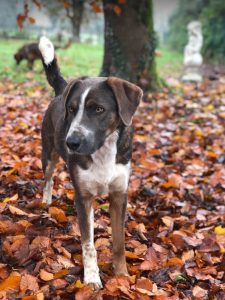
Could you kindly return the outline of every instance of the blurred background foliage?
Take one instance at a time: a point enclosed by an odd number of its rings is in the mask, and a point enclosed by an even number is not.
[[[205,59],[210,60],[217,62],[225,62],[225,0],[180,0],[178,9],[175,13],[170,19],[170,28],[167,39],[167,42],[170,47],[179,51],[183,51],[184,47],[187,42],[187,25],[190,21],[197,20],[202,21],[202,28],[204,40],[202,53]]]

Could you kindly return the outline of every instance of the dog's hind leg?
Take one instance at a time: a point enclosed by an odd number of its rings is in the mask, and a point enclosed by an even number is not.
[[[49,204],[51,204],[52,200],[53,181],[52,177],[55,167],[55,166],[58,161],[59,157],[57,153],[53,150],[50,155],[48,155],[45,153],[42,154],[42,161],[43,169],[45,177],[45,180],[43,192],[43,202]]]

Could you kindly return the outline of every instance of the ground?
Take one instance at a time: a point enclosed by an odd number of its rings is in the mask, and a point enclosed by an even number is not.
[[[97,198],[95,202],[95,244],[98,254],[98,261],[104,288],[94,293],[91,288],[82,284],[83,271],[79,230],[73,200],[73,190],[64,163],[60,161],[55,176],[53,204],[49,207],[42,204],[43,175],[41,169],[40,152],[40,131],[43,114],[49,102],[49,93],[50,89],[34,80],[28,80],[22,83],[9,78],[0,81],[0,137],[1,141],[0,150],[0,231],[1,235],[0,262],[0,299],[14,299],[33,300],[50,299],[152,299],[156,300],[201,299],[225,299],[225,271],[225,230],[224,226],[225,214],[225,153],[224,127],[225,123],[225,79],[221,76],[217,81],[207,81],[197,86],[193,84],[182,84],[174,79],[169,81],[174,86],[157,93],[146,95],[134,119],[135,132],[132,171],[129,190],[129,200],[126,224],[126,255],[130,277],[113,277],[111,262],[111,232],[109,218],[107,197]]]
[[[74,44],[67,49],[58,49],[57,54],[62,71],[65,77],[78,76],[85,74],[85,75],[94,76],[98,75],[100,71],[103,53],[103,45]],[[36,61],[34,68],[35,72],[29,72],[27,68],[27,61],[22,61],[20,65],[15,68],[16,64],[13,58],[13,56],[18,48],[28,42],[23,40],[0,40],[0,77],[7,77],[16,82],[22,83],[23,81],[33,79],[44,84],[46,83],[45,77],[42,71],[42,66],[40,61]],[[157,65],[159,74],[164,77],[172,74],[176,77],[181,73],[182,67],[182,54],[177,53],[166,48],[162,48],[157,51]]]

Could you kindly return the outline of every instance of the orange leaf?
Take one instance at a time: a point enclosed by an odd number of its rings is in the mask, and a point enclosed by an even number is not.
[[[127,258],[134,259],[141,259],[138,255],[134,253],[129,251],[125,251],[125,255]]]
[[[163,187],[167,189],[170,188],[179,188],[183,181],[182,182],[182,177],[180,175],[176,174],[170,174],[168,177],[169,180],[161,185]]]
[[[66,222],[67,220],[67,218],[64,211],[62,209],[55,207],[51,206],[53,207],[49,207],[49,211],[48,209],[49,214],[59,222]]]
[[[22,277],[18,274],[20,273],[12,272],[9,277],[4,280],[4,281],[0,283],[0,291],[5,290],[13,289],[14,290],[19,290],[21,278]]]
[[[69,9],[71,7],[71,3],[68,1],[64,0],[63,3],[63,5],[65,9]]]
[[[154,172],[158,170],[164,166],[162,165],[164,164],[153,161],[149,160],[144,160],[144,158],[141,162],[141,168],[142,166],[150,171]]]
[[[67,275],[68,275],[69,271],[70,270],[64,269],[61,270],[54,274],[54,279],[62,278],[63,277]]]
[[[23,29],[23,25],[25,20],[26,20],[26,16],[20,14],[18,15],[17,16],[17,24],[21,31]]]
[[[102,12],[102,8],[95,2],[93,2],[92,5],[92,7],[95,13],[101,13]]]
[[[172,257],[174,258],[171,258],[168,260],[166,265],[169,266],[179,265],[182,266],[184,264],[182,260],[181,259],[177,257]]]
[[[37,300],[37,297],[34,295],[30,295],[32,296],[26,296],[21,299],[23,300]]]
[[[122,11],[121,9],[118,5],[114,5],[113,8],[114,12],[118,15],[120,15]]]

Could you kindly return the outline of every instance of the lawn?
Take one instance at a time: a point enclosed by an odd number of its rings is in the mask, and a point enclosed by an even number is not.
[[[58,49],[57,53],[62,72],[65,77],[74,77],[84,75],[95,76],[99,74],[101,67],[103,52],[103,45],[75,44],[73,44],[69,49]],[[19,48],[27,41],[21,40],[0,40],[0,79],[7,77],[16,82],[23,82],[32,79],[42,83],[46,82],[41,63],[39,60],[35,62],[34,70],[30,71],[27,67],[27,62],[23,60],[19,66],[17,66],[13,57],[18,48]],[[164,48],[159,50],[156,58],[158,71],[159,75],[164,78],[169,76],[172,74],[177,77],[179,76],[182,68],[182,55]]]

